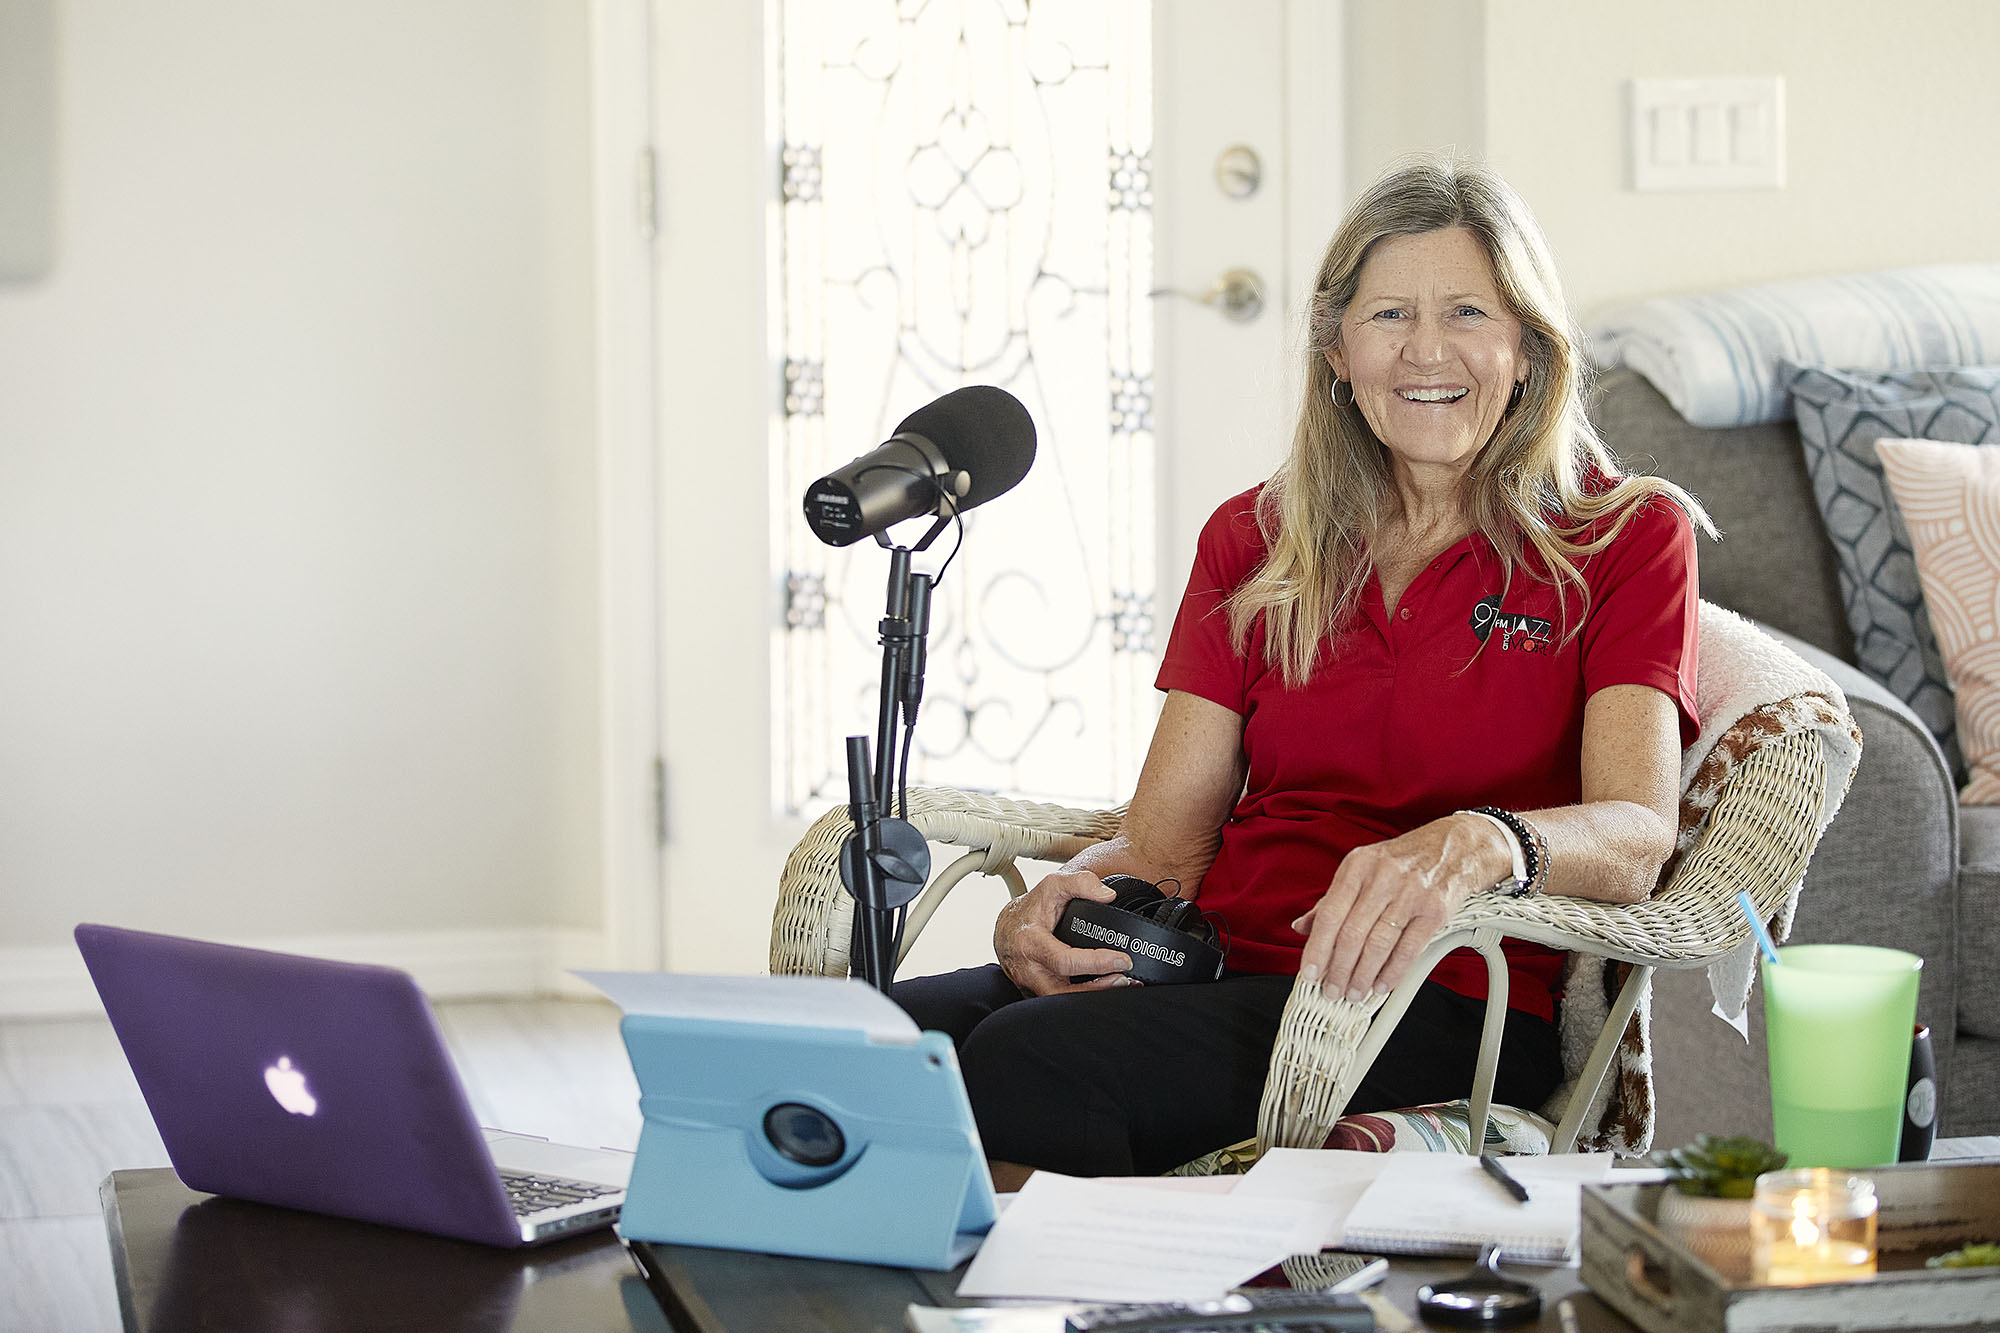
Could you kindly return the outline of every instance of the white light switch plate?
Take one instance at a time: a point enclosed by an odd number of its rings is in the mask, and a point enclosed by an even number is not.
[[[1784,184],[1784,109],[1782,77],[1631,80],[1630,128],[1634,188],[1641,191],[1782,188]]]

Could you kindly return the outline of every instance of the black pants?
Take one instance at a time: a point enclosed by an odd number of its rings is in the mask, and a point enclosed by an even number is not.
[[[1230,973],[1214,984],[1123,988],[1026,998],[995,964],[896,983],[891,994],[923,1029],[946,1032],[954,1041],[987,1157],[1075,1175],[1160,1174],[1207,1152],[1252,1137],[1272,1047],[1293,977]],[[1484,1003],[1427,982],[1348,1105],[1349,1112],[1393,1109],[1468,1096],[1476,1066]],[[1554,1025],[1517,1010],[1509,1010],[1494,1099],[1529,1108],[1541,1106],[1560,1080],[1560,1053]]]

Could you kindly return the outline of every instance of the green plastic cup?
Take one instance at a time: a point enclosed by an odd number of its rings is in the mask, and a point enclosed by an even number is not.
[[[1789,1155],[1791,1167],[1869,1167],[1897,1162],[1913,1025],[1922,959],[1904,951],[1861,945],[1804,945],[1779,948],[1780,965],[1763,962],[1766,1027],[1776,1146]]]

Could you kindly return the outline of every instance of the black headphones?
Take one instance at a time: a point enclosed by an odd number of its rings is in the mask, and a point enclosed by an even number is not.
[[[1115,948],[1130,955],[1133,963],[1126,975],[1150,985],[1208,982],[1221,978],[1227,948],[1214,925],[1203,916],[1194,901],[1164,894],[1157,886],[1132,875],[1113,874],[1102,881],[1118,895],[1109,905],[1084,898],[1073,899],[1066,907],[1054,930],[1056,937],[1076,948]]]

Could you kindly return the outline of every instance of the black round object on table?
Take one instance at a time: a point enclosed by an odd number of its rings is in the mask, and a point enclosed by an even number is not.
[[[1498,1273],[1499,1245],[1484,1245],[1472,1270],[1462,1277],[1421,1287],[1416,1300],[1424,1320],[1446,1327],[1484,1329],[1511,1327],[1540,1320],[1543,1299],[1537,1288]]]

